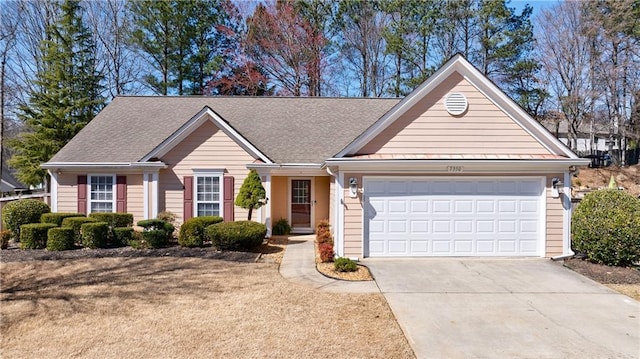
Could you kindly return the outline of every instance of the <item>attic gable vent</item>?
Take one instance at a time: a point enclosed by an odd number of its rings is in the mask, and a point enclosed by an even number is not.
[[[461,93],[450,93],[445,100],[445,106],[448,113],[455,116],[463,114],[468,108],[468,103],[466,97]]]

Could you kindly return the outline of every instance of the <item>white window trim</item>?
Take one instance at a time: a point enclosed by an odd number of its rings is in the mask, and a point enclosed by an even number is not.
[[[91,209],[91,205],[93,201],[91,198],[91,193],[92,177],[96,176],[105,177],[112,177],[112,209],[111,213],[117,212],[117,189],[116,174],[108,173],[107,174],[103,173],[94,173],[92,174],[87,174],[87,214],[92,213]],[[98,202],[106,202],[104,201],[95,201]]]
[[[193,184],[193,213],[194,217],[198,217],[198,210],[197,187],[198,177],[219,177],[219,212],[218,216],[224,218],[224,169],[193,169],[193,176],[194,177]],[[205,203],[212,203],[210,202],[202,202]]]

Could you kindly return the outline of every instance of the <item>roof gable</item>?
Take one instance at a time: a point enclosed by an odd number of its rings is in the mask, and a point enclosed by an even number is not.
[[[361,148],[355,155],[376,155],[382,158],[391,158],[401,156],[405,158],[421,158],[425,155],[437,155],[441,158],[451,158],[462,156],[467,159],[479,155],[491,158],[503,155],[533,155],[539,157],[553,154],[524,129],[487,98],[458,73],[453,73],[446,79],[399,117],[388,127]],[[461,115],[450,115],[443,104],[450,93],[462,94],[468,102],[468,108]]]
[[[575,154],[553,136],[542,126],[466,60],[463,56],[458,54],[451,59],[433,75],[400,102],[335,156],[335,158],[348,157],[372,153],[385,148],[389,155],[393,152],[394,143],[388,142],[394,140],[397,146],[399,137],[394,137],[389,134],[402,134],[406,126],[413,126],[414,122],[406,119],[416,119],[425,113],[421,108],[426,111],[425,104],[430,105],[434,108],[440,105],[440,110],[445,111],[442,102],[442,94],[436,93],[444,88],[453,88],[451,82],[458,84],[467,85],[467,91],[471,89],[473,93],[478,94],[492,106],[503,114],[503,119],[507,119],[517,126],[511,128],[516,131],[509,134],[525,135],[529,139],[527,151],[533,149],[536,154],[548,154],[572,158],[578,158]],[[396,155],[405,155],[401,153],[414,145],[406,142]],[[467,112],[459,116],[453,116],[447,115],[451,121],[456,121],[467,116]],[[456,151],[449,147],[452,156],[467,152],[472,148]],[[474,135],[466,134],[471,141],[477,141],[480,134]],[[473,108],[471,103],[468,112],[472,115]],[[422,117],[423,121],[432,121],[427,117]],[[494,155],[505,155],[500,152]],[[419,141],[429,140],[423,138]],[[515,143],[520,143],[517,138]],[[437,132],[432,133],[437,136]]]
[[[247,152],[256,158],[261,160],[265,163],[274,163],[267,156],[260,151],[229,124],[220,117],[220,116],[206,105],[203,109],[185,123],[170,136],[163,141],[150,152],[143,157],[140,161],[145,162],[153,158],[158,158],[163,156],[180,143],[187,138],[204,123],[208,120],[213,122],[215,126],[221,130]]]

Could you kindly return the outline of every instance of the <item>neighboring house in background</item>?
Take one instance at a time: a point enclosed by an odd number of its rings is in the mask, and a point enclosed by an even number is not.
[[[583,123],[578,129],[576,147],[577,153],[583,156],[594,154],[598,151],[603,152],[610,150],[609,145],[610,134],[608,125],[600,123]],[[563,144],[570,146],[568,133],[569,123],[565,120],[558,122],[542,120],[541,122],[544,127],[558,138]],[[618,150],[617,142],[613,141],[612,146],[612,150]]]
[[[19,182],[13,175],[7,166],[2,162],[2,177],[0,180],[0,197],[4,197],[14,195],[25,192],[29,191],[28,187]]]
[[[455,56],[405,99],[237,97],[118,97],[43,167],[51,171],[52,210],[61,212],[126,211],[134,214],[136,220],[155,217],[159,211],[173,211],[181,223],[192,216],[219,215],[229,220],[246,218],[246,210],[234,206],[234,199],[250,169],[256,169],[261,176],[268,198],[266,205],[256,211],[254,218],[270,227],[275,221],[285,217],[297,233],[312,232],[316,223],[327,218],[331,221],[337,255],[351,257],[404,256],[555,256],[570,253],[570,187],[572,167],[590,163],[578,157],[524,111],[460,55]]]

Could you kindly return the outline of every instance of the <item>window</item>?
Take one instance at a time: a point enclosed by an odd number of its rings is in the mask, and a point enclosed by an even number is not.
[[[222,188],[222,174],[204,174],[196,176],[195,197],[195,210],[196,216],[222,216],[221,206]]]
[[[89,178],[89,213],[100,212],[114,212],[115,204],[115,175],[92,175],[87,178]]]

